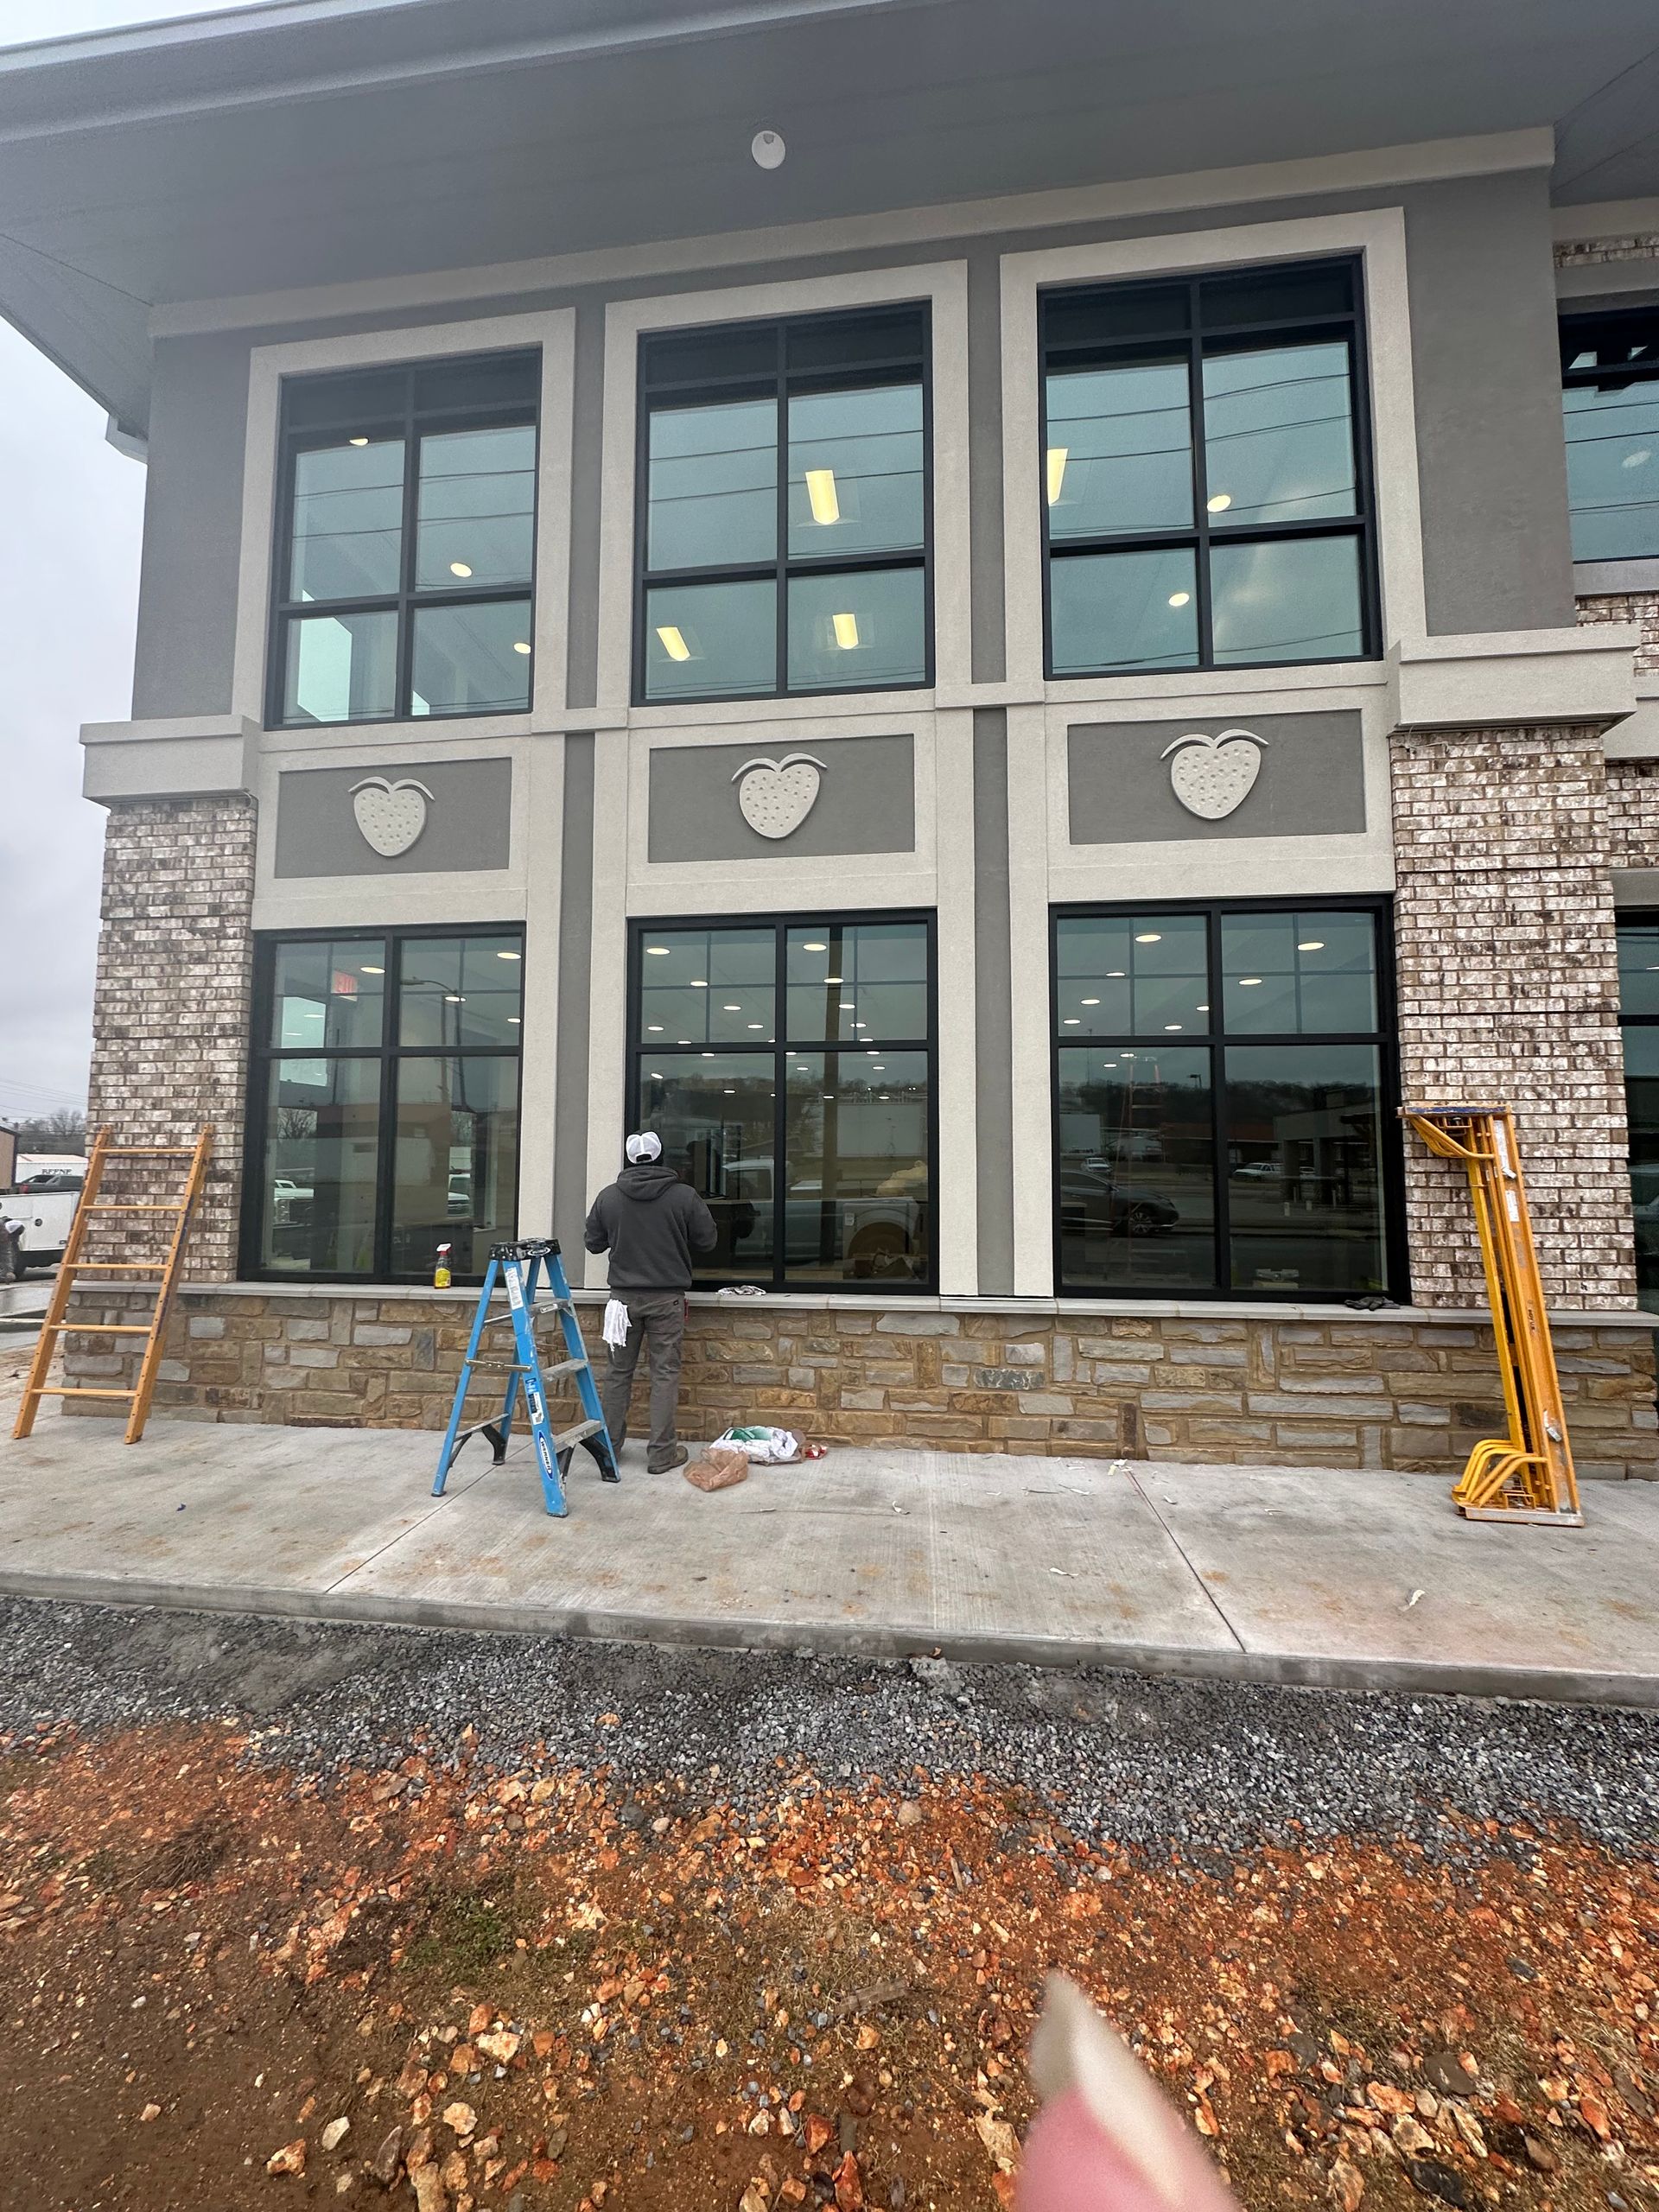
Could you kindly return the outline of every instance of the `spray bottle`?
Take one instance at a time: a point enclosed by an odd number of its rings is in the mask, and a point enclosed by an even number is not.
[[[446,1243],[436,1247],[435,1262],[433,1279],[433,1287],[444,1290],[451,1287],[452,1280],[450,1262],[451,1245]]]

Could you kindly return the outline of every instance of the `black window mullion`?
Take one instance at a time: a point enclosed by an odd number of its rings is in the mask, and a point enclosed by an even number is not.
[[[777,332],[777,365],[776,557],[775,652],[776,691],[780,697],[788,692],[788,503],[789,401],[787,343],[788,323],[780,321]]]
[[[788,1278],[787,1224],[787,1186],[788,1183],[786,1078],[788,1026],[786,950],[789,924],[774,923],[774,1080],[772,1286],[775,1291],[785,1287]]]
[[[399,1060],[403,945],[401,935],[387,932],[385,988],[383,998],[379,1123],[377,1147],[373,1263],[376,1280],[390,1279],[395,1192],[396,1124],[399,1106],[397,1077]]]
[[[414,377],[412,369],[405,373],[404,474],[402,519],[403,539],[400,573],[402,585],[398,611],[397,686],[393,718],[407,721],[412,715],[413,603],[416,573],[416,543],[418,502],[419,445],[414,416]]]
[[[1199,283],[1195,277],[1191,283],[1189,297],[1188,391],[1195,539],[1194,567],[1199,666],[1213,665],[1214,646],[1211,589],[1207,456],[1203,398],[1203,344],[1199,323]]]

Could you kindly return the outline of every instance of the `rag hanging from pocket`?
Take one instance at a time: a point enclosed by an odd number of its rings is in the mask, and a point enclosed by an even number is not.
[[[626,1303],[611,1298],[607,1302],[604,1315],[602,1334],[604,1343],[619,1349],[626,1346],[630,1327],[630,1316]]]

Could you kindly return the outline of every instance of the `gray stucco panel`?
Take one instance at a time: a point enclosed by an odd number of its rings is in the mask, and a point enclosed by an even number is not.
[[[1182,839],[1328,835],[1361,832],[1366,828],[1361,719],[1357,711],[1322,712],[1071,726],[1067,753],[1070,838],[1073,844],[1109,844]],[[1164,759],[1165,749],[1191,732],[1214,737],[1230,728],[1243,729],[1262,741],[1256,782],[1235,811],[1217,820],[1205,820],[1179,804],[1171,782],[1179,753]]]
[[[650,754],[649,857],[653,863],[912,851],[915,844],[913,738],[907,734],[802,741],[780,730],[775,739],[761,734],[741,746],[659,746]],[[802,753],[823,763],[818,796],[805,820],[781,839],[761,836],[750,827],[741,811],[737,773],[758,760],[779,762]]]
[[[505,869],[510,853],[512,762],[500,758],[285,772],[279,778],[274,874],[280,878]],[[415,780],[430,794],[424,828],[410,849],[394,857],[376,853],[358,826],[353,802],[353,788],[370,777]]]

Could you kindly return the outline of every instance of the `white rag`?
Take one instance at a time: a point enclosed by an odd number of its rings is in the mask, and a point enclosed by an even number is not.
[[[602,1335],[605,1344],[620,1349],[626,1345],[630,1328],[630,1317],[626,1303],[611,1298],[607,1302],[604,1315]]]

